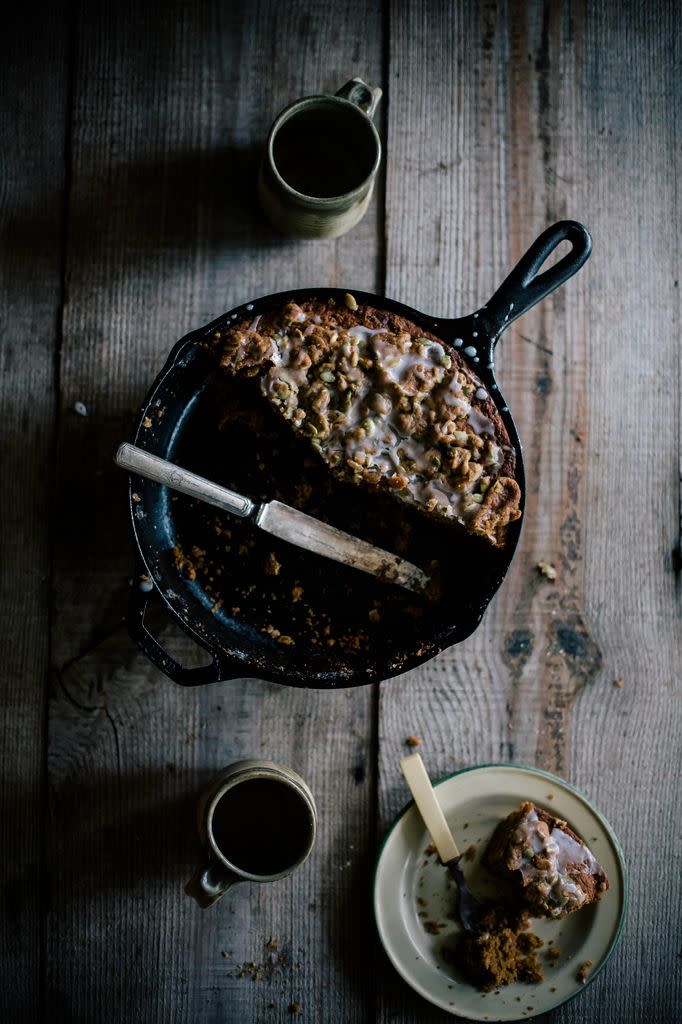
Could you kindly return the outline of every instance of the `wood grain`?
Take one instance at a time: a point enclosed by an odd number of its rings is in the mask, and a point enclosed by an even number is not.
[[[0,531],[2,538],[0,673],[0,804],[2,919],[0,930],[0,954],[4,980],[0,990],[0,1017],[15,1022],[36,1020],[41,1008],[42,969],[41,946],[45,898],[43,859],[45,711],[49,649],[50,521],[55,404],[54,369],[61,288],[62,226],[67,88],[66,32],[52,12],[29,34],[21,18],[4,18],[0,83],[3,156],[0,165],[0,245],[4,256],[0,282],[0,425],[3,441],[0,453]]]
[[[300,1001],[303,1020],[353,1021],[363,1019],[371,983],[367,902],[352,898],[358,886],[367,891],[371,861],[373,692],[323,693],[289,690],[250,679],[189,691],[171,685],[133,650],[120,626],[132,561],[125,504],[125,478],[110,463],[116,446],[130,431],[133,413],[176,339],[239,302],[277,290],[319,284],[377,287],[378,202],[352,235],[330,244],[284,241],[264,224],[253,197],[257,162],[269,123],[292,98],[321,90],[334,91],[355,73],[374,83],[382,77],[380,17],[352,3],[344,20],[329,19],[325,4],[232,3],[133,5],[81,10],[75,68],[72,210],[68,257],[69,291],[62,358],[59,481],[64,515],[56,546],[57,615],[52,636],[58,680],[50,713],[52,908],[47,927],[48,1000],[67,1020],[226,1021],[289,1020],[289,1006]],[[295,767],[309,782],[319,806],[320,834],[314,855],[297,875],[276,885],[239,887],[210,912],[198,910],[181,889],[201,856],[192,814],[197,794],[219,768],[244,756],[265,756]],[[192,660],[191,643],[167,635],[181,661]],[[87,419],[67,414],[75,401],[86,403]],[[261,964],[258,983],[238,965]],[[354,28],[361,17],[367,32],[360,40]]]
[[[374,938],[369,899],[376,840],[408,797],[396,765],[414,733],[432,776],[486,761],[529,762],[558,772],[585,791],[610,820],[623,844],[630,874],[630,919],[615,957],[583,996],[551,1015],[554,1024],[676,1022],[680,1000],[679,848],[681,623],[680,552],[680,159],[682,155],[682,32],[674,0],[601,6],[590,0],[502,0],[365,4],[354,0],[341,11],[320,0],[124,3],[5,20],[1,118],[7,140],[0,169],[2,429],[0,523],[3,528],[0,789],[3,849],[0,1012],[7,1021],[284,1022],[452,1021],[403,985]],[[501,384],[523,439],[529,486],[521,545],[507,579],[474,637],[413,672],[375,688],[318,694],[245,679],[193,691],[171,685],[134,647],[121,623],[133,568],[123,477],[110,461],[118,442],[129,436],[137,407],[176,339],[236,304],[272,291],[321,284],[376,290],[440,316],[462,314],[484,303],[542,227],[564,216],[584,221],[594,236],[594,255],[578,276],[506,332],[496,355]],[[387,142],[386,178],[361,225],[337,242],[301,243],[285,241],[265,224],[255,202],[255,176],[262,143],[274,115],[295,96],[337,89],[355,74],[385,88],[378,124]],[[304,868],[276,886],[239,887],[210,912],[199,911],[182,891],[201,854],[195,834],[195,797],[219,768],[243,756],[273,757],[299,770],[315,792],[320,816],[319,843]],[[188,665],[200,657],[187,639],[166,626],[162,641]],[[540,559],[558,566],[554,585],[535,572]]]
[[[679,346],[660,339],[674,336],[679,321],[677,192],[673,164],[679,157],[679,37],[670,3],[628,13],[578,4],[392,5],[390,24],[390,157],[387,175],[387,292],[435,313],[469,312],[479,306],[545,224],[569,215],[585,222],[595,237],[594,257],[578,277],[524,318],[503,338],[498,354],[501,385],[524,441],[529,484],[522,543],[506,582],[473,638],[419,670],[382,686],[380,706],[380,810],[385,823],[405,800],[396,766],[406,735],[419,733],[429,768],[436,777],[467,763],[514,760],[556,770],[586,790],[611,820],[627,850],[631,874],[631,924],[615,960],[583,998],[556,1012],[555,1020],[674,1020],[679,996],[677,921],[670,918],[670,902],[679,885],[673,823],[679,786],[680,597],[672,560],[678,537]],[[389,975],[382,993],[382,1020],[443,1020],[443,1014],[428,1011]],[[642,963],[640,937],[658,919],[661,938],[646,965]],[[559,570],[554,586],[535,573],[538,560],[553,561]],[[660,884],[651,887],[652,835]],[[659,765],[651,799],[652,750]]]

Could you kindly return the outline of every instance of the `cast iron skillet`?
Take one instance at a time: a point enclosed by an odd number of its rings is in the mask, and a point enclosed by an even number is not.
[[[506,547],[499,551],[446,525],[442,526],[384,496],[368,495],[352,485],[334,484],[305,449],[273,416],[256,426],[238,406],[246,394],[246,409],[265,404],[248,400],[249,381],[231,382],[218,366],[220,328],[296,300],[315,298],[343,303],[344,289],[318,288],[270,295],[236,308],[178,342],[145,401],[133,440],[141,447],[260,500],[276,496],[426,566],[433,557],[439,560],[444,591],[430,604],[399,588],[279,542],[250,526],[151,481],[130,477],[130,512],[141,563],[127,619],[130,633],[147,656],[176,683],[193,685],[249,676],[300,686],[328,688],[361,684],[405,672],[472,634],[504,578],[516,547],[522,519],[508,529]],[[516,477],[525,496],[521,448],[514,422],[495,381],[493,354],[497,340],[509,324],[573,275],[586,262],[591,250],[591,237],[580,223],[562,220],[542,233],[487,304],[470,316],[441,320],[384,297],[352,290],[359,303],[398,313],[458,349],[495,401],[516,453]],[[165,651],[145,619],[149,599],[157,594],[178,624],[212,656],[210,665],[186,669]],[[565,239],[573,248],[544,273],[539,271],[551,253]]]

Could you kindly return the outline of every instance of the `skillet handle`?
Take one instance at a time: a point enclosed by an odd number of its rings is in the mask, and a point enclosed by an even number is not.
[[[225,659],[214,651],[209,651],[213,659],[210,664],[186,669],[170,655],[164,649],[145,623],[145,616],[148,603],[153,591],[146,591],[134,583],[125,620],[130,636],[154,665],[174,682],[186,686],[192,686],[223,681],[235,677]]]
[[[489,301],[477,314],[493,344],[510,324],[575,274],[583,265],[590,255],[592,247],[591,236],[583,225],[575,221],[560,221],[546,229],[533,243]],[[543,273],[539,273],[544,263],[561,242],[566,240],[572,243],[572,249],[562,259]]]

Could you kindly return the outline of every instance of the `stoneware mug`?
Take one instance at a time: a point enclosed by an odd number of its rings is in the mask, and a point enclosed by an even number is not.
[[[223,769],[202,794],[198,804],[197,816],[199,836],[206,849],[206,859],[186,885],[185,891],[204,908],[212,906],[232,886],[240,881],[271,882],[289,875],[307,859],[314,845],[317,826],[317,813],[312,793],[302,778],[290,768],[265,760],[252,759],[237,762]]]
[[[382,93],[381,88],[369,86],[358,78],[353,78],[334,95],[317,95],[303,98],[291,104],[278,115],[270,130],[259,173],[258,189],[261,206],[272,224],[286,235],[309,239],[334,238],[344,234],[361,219],[370,201],[381,158],[381,141],[372,119]]]

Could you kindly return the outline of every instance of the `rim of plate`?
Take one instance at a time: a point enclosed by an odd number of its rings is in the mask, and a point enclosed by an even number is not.
[[[582,994],[600,974],[613,955],[620,941],[627,916],[629,901],[629,879],[622,847],[609,822],[582,791],[561,777],[543,769],[519,763],[486,763],[464,767],[444,776],[432,783],[434,789],[454,778],[472,772],[493,769],[525,771],[558,783],[576,795],[596,816],[612,842],[622,877],[622,898],[616,931],[610,945],[599,965],[588,977],[579,989],[539,1013],[551,1012]],[[396,960],[385,944],[379,922],[377,907],[377,887],[379,871],[385,848],[395,830],[407,813],[414,805],[414,800],[409,800],[398,813],[389,826],[377,853],[372,885],[372,905],[375,927],[383,949],[394,968],[409,987],[429,1002],[453,1016],[457,1015],[466,1019],[478,1020],[469,1016],[465,1010],[443,1006],[440,1001],[436,1001],[426,989],[413,983],[403,969],[402,963]],[[529,1020],[533,1017],[524,1017]]]

